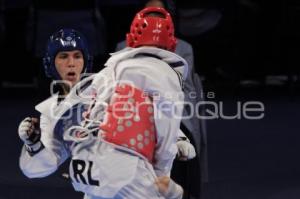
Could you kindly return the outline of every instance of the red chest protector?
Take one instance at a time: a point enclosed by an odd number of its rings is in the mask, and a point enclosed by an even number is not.
[[[108,106],[104,121],[100,126],[101,132],[102,137],[107,141],[117,145],[123,146],[133,150],[139,153],[145,157],[151,162],[153,162],[153,156],[156,143],[156,132],[154,120],[154,110],[152,102],[148,95],[143,92],[143,91],[133,87],[133,86],[127,84],[123,84],[117,86]]]

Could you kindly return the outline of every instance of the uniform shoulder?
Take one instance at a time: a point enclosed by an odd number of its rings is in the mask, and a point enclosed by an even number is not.
[[[57,101],[58,95],[55,94],[35,106],[35,110],[36,110],[43,114],[43,113],[47,112],[46,113],[50,111],[48,110],[52,107],[53,107],[54,102],[56,105]]]
[[[117,68],[120,70],[124,70],[133,69],[148,71],[152,71],[152,73],[159,72],[159,73],[163,73],[164,71],[168,71],[172,70],[170,66],[167,63],[160,59],[153,57],[146,56],[143,56],[139,57],[135,57],[124,60],[120,62]]]
[[[188,49],[186,48],[191,49],[192,49],[192,45],[188,42],[184,40],[180,39],[177,39],[178,43],[177,41],[177,48],[181,48]]]

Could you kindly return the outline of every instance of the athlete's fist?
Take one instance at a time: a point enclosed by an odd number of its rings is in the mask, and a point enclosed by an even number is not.
[[[39,141],[41,136],[40,131],[38,125],[38,120],[37,118],[33,118],[27,117],[21,122],[18,129],[18,133],[20,138],[25,144],[29,146],[34,144],[38,142]]]
[[[178,159],[184,161],[186,161],[192,159],[196,156],[196,154],[194,146],[190,143],[188,139],[179,139],[176,144],[178,149],[177,158]]]

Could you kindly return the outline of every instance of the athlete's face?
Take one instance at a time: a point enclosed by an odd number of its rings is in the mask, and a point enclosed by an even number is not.
[[[80,75],[83,69],[84,65],[84,60],[82,52],[79,50],[75,50],[71,51],[59,51],[55,58],[55,65],[57,70],[59,74],[62,79],[70,82],[73,87],[80,79]]]

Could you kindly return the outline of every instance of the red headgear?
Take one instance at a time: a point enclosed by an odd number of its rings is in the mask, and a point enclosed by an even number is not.
[[[164,8],[158,7],[147,7],[136,14],[136,15],[131,25],[130,32],[131,33],[127,33],[127,46],[135,48],[146,45],[159,47],[170,51],[174,52],[176,47],[176,39],[174,35],[174,27],[172,19],[170,15]],[[162,15],[162,17],[158,16],[152,16],[148,14],[155,13]]]

